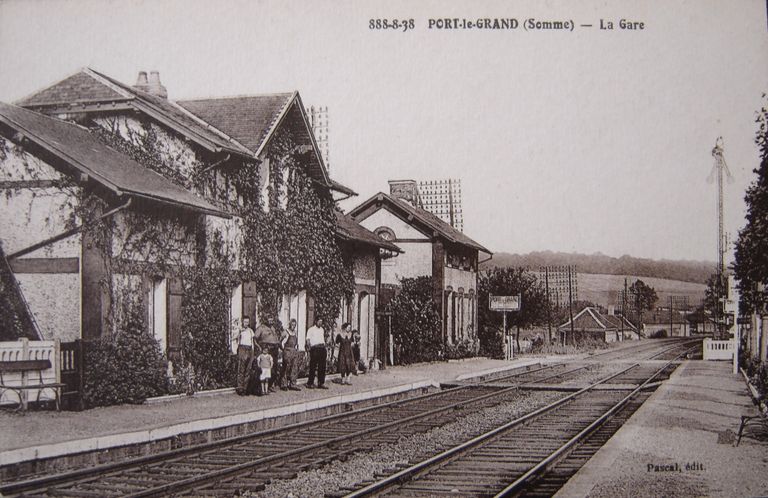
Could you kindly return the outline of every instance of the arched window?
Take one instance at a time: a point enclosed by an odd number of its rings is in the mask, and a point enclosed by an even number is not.
[[[388,227],[384,226],[380,226],[373,232],[384,240],[389,241],[394,241],[396,237],[394,231]]]

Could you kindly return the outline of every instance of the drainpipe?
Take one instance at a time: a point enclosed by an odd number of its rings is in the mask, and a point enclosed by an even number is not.
[[[15,252],[7,256],[8,261],[35,251],[41,248],[71,236],[81,231],[87,226],[83,224],[42,241]],[[128,198],[126,203],[103,214],[91,223],[91,225],[99,222],[114,215],[130,206],[133,198]]]
[[[227,161],[231,158],[231,154],[227,154],[224,158],[210,165],[202,170],[200,174],[203,174],[217,167],[221,164]]]

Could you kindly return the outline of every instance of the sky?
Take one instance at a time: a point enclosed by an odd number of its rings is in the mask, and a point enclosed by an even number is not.
[[[171,99],[298,91],[306,105],[329,106],[331,176],[360,194],[342,205],[346,210],[380,191],[388,192],[387,180],[461,178],[465,233],[495,252],[556,251],[713,261],[717,258],[716,186],[706,181],[714,162],[710,152],[718,136],[724,139],[725,157],[735,181],[725,186],[725,225],[733,240],[744,223],[744,193],[760,160],[754,141],[756,111],[768,102],[768,24],[764,0],[564,1],[241,1],[166,1],[0,0],[0,101],[14,102],[87,66],[132,85],[139,70],[158,70]],[[430,29],[430,19],[515,18],[519,27],[510,30]],[[372,19],[414,19],[413,30],[370,29]],[[574,22],[574,30],[524,30],[526,20]],[[621,18],[644,23],[643,30],[619,29]],[[614,30],[599,30],[601,20],[614,23]]]

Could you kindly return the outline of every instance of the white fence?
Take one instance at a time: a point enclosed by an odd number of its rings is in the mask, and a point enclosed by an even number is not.
[[[0,362],[7,362],[31,360],[50,360],[51,367],[41,372],[43,383],[60,383],[60,364],[59,341],[31,341],[27,339],[22,339],[17,341],[5,342],[0,342]],[[27,389],[22,391],[23,400],[18,399],[17,391],[5,390],[0,394],[0,404],[17,404],[22,401],[26,404],[26,400],[55,400],[53,389]],[[20,386],[40,383],[40,374],[33,372],[4,372],[2,377],[4,386]]]
[[[734,352],[734,344],[733,340],[724,340],[718,341],[706,338],[703,343],[703,360],[732,360]]]

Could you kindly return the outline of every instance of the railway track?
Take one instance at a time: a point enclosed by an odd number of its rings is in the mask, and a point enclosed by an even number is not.
[[[370,407],[284,427],[85,469],[0,485],[1,496],[139,497],[177,495],[202,492],[206,495],[230,496],[243,490],[258,491],[273,479],[290,479],[299,471],[314,468],[352,453],[362,451],[446,424],[465,414],[513,400],[519,396],[518,386],[524,384],[565,382],[571,375],[577,375],[588,366],[559,363],[493,377],[486,382],[511,382],[510,386],[474,384],[456,387],[408,399]]]
[[[584,359],[589,360],[610,361],[631,358],[634,360],[645,359],[652,359],[656,356],[681,347],[686,344],[692,344],[696,342],[701,342],[701,339],[689,339],[670,338],[666,339],[656,339],[637,345],[633,345],[592,355]]]
[[[441,495],[464,496],[551,496],[601,447],[650,394],[642,390],[653,381],[662,379],[676,368],[673,359],[662,365],[634,364],[579,391],[431,458],[396,472],[385,478],[349,492],[346,497],[379,496],[437,496]],[[637,387],[630,391],[597,389],[600,385],[636,383]]]
[[[244,489],[260,490],[273,478],[289,478],[301,470],[318,466],[353,452],[361,451],[445,424],[467,413],[512,400],[520,395],[516,387],[481,386],[477,384],[457,387],[408,399],[375,406],[280,428],[110,464],[24,481],[0,485],[0,494],[7,496],[135,497],[162,496],[205,490],[205,494],[230,496]],[[529,372],[517,372],[497,379],[513,378]],[[566,370],[556,375],[564,377],[570,372]]]

